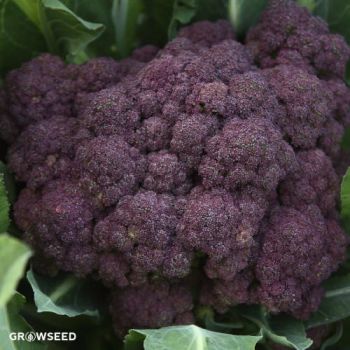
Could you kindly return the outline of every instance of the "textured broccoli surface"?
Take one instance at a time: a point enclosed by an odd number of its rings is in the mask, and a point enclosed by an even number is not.
[[[15,221],[37,253],[36,266],[50,274],[59,269],[101,280],[111,291],[111,311],[118,334],[135,327],[157,327],[179,323],[193,322],[193,309],[197,302],[223,312],[240,303],[261,304],[273,313],[285,312],[304,320],[317,308],[323,295],[321,284],[344,260],[348,241],[339,224],[338,208],[341,160],[340,141],[350,119],[350,90],[342,80],[350,51],[343,38],[330,33],[325,23],[291,1],[272,1],[257,25],[248,32],[245,45],[237,41],[230,26],[226,21],[197,23],[182,29],[176,38],[161,49],[148,46],[136,50],[130,58],[117,62],[108,58],[96,58],[83,65],[66,65],[60,58],[47,54],[38,57],[9,73],[0,94],[0,135],[9,144],[8,164],[23,188],[14,208]],[[188,280],[199,271],[200,282],[195,296]]]

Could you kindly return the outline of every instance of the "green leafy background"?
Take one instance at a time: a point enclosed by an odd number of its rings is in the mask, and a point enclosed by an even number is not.
[[[18,232],[11,222],[11,205],[17,196],[14,182],[4,164],[0,162],[0,350],[30,350],[44,349],[51,350],[70,349],[112,349],[181,350],[272,349],[271,344],[279,344],[291,349],[302,350],[310,348],[312,342],[307,336],[307,330],[324,324],[331,328],[330,337],[324,343],[321,349],[350,349],[350,271],[347,265],[325,284],[326,293],[319,309],[307,322],[302,322],[285,315],[271,316],[261,306],[238,307],[217,319],[213,311],[206,307],[197,311],[198,326],[177,326],[151,330],[130,330],[123,343],[114,336],[106,310],[99,304],[104,297],[104,290],[91,281],[81,280],[66,274],[61,274],[54,278],[43,277],[31,270],[28,262],[32,254],[30,248],[17,238]],[[0,76],[42,52],[49,52],[62,56],[67,62],[80,63],[97,56],[127,57],[135,47],[145,44],[163,45],[175,36],[180,27],[196,20],[226,18],[230,20],[239,38],[243,40],[246,32],[259,18],[261,12],[267,4],[266,0],[38,0],[0,0]],[[298,0],[298,2],[326,20],[332,31],[343,34],[350,45],[350,0]],[[9,333],[16,331],[28,332],[33,330],[60,331],[77,331],[78,341],[71,344],[17,342],[9,340]],[[341,215],[344,226],[350,233],[350,170],[343,178],[341,190]],[[350,149],[350,131],[342,143],[345,148]],[[350,68],[347,78],[350,81]]]

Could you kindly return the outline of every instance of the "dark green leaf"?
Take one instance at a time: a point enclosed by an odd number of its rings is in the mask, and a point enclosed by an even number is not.
[[[44,36],[48,47],[51,52],[67,57],[69,61],[79,63],[86,58],[85,53],[87,46],[101,35],[104,29],[102,24],[90,22],[84,20],[78,16],[66,6],[58,0],[34,0],[30,1],[24,0],[14,0],[31,21],[34,23]]]
[[[248,319],[260,327],[262,333],[265,338],[269,339],[273,342],[279,344],[299,350],[304,350],[309,348],[312,344],[312,340],[307,338],[305,328],[302,322],[286,315],[269,316],[261,306],[249,306],[240,308],[242,316]]]
[[[317,0],[297,0],[297,3],[301,6],[308,8],[310,12],[313,12],[316,8],[317,3],[316,5]]]
[[[228,17],[228,0],[198,0],[198,3],[196,13],[192,21],[206,20],[215,21],[219,19],[227,19]]]
[[[44,345],[37,342],[32,342],[17,340],[19,341],[12,341],[10,338],[10,333],[24,332],[25,333],[33,331],[30,326],[22,317],[19,313],[22,307],[25,302],[25,298],[20,294],[16,293],[12,298],[7,305],[0,307],[0,350],[43,350],[47,348]]]
[[[105,29],[99,37],[88,46],[88,52],[91,52],[91,56],[116,56],[115,30],[112,19],[112,12],[113,0],[100,0],[96,1],[86,0],[63,0],[61,1],[77,15],[85,20],[103,24]]]
[[[137,42],[137,38],[136,36],[138,28],[138,24],[140,23],[141,15],[143,8],[143,4],[142,0],[113,0],[112,16],[115,33],[115,37],[118,56],[123,58],[128,56],[136,46]]]
[[[263,11],[267,4],[267,0],[229,0],[228,5],[229,17],[234,29],[237,34],[239,38],[242,38],[250,27],[254,25],[258,20],[262,11]]]
[[[8,170],[6,166],[3,162],[0,161],[0,178],[3,173],[3,177],[6,191],[9,202],[12,204],[15,202],[17,193],[15,181],[13,176]],[[0,213],[1,211],[1,203],[0,205]],[[1,193],[1,188],[0,191]],[[1,194],[0,197],[1,199]]]
[[[4,163],[0,163],[0,233],[4,233],[8,229],[10,222],[9,213],[10,209],[10,205],[8,200],[7,191],[5,184],[5,170],[2,164]]]
[[[345,228],[348,232],[350,229],[350,168],[348,168],[348,169],[342,180],[341,187],[341,217]]]
[[[340,321],[336,326],[335,332],[328,338],[324,341],[320,349],[321,350],[325,350],[334,345],[338,343],[341,338],[343,334],[343,325]]]
[[[346,150],[350,150],[350,128],[346,128],[342,139],[341,144],[342,149]]]
[[[168,40],[168,29],[172,16],[174,5],[174,0],[170,0],[166,1],[162,0],[147,0],[147,4],[144,8],[143,19],[141,24],[140,24],[138,36],[141,44],[153,44],[159,46],[163,46]]]
[[[213,310],[209,307],[207,307],[201,306],[196,313],[196,319],[200,320],[203,325],[204,325],[206,329],[217,332],[230,333],[235,329],[239,329],[244,327],[243,323],[238,321],[236,322],[220,322],[215,320],[215,314]]]
[[[126,349],[128,350],[137,349],[136,345],[143,342],[144,350],[225,350],[229,349],[234,350],[254,350],[257,343],[260,341],[261,337],[257,336],[232,335],[223,333],[218,333],[206,330],[193,325],[189,325],[187,326],[179,326],[167,327],[159,329],[139,330],[130,330],[125,339]]]
[[[73,276],[62,275],[52,278],[46,278],[35,273],[31,269],[27,273],[27,278],[34,292],[34,299],[38,312],[51,312],[60,315],[64,315],[70,317],[74,317],[80,315],[84,315],[97,317],[100,315],[96,305],[96,301],[94,293],[94,289],[91,285],[91,282],[77,279]]]
[[[350,45],[350,25],[349,27],[350,19],[350,8],[348,0],[315,0],[316,4],[314,13],[324,18],[328,23],[332,31],[342,34]]]
[[[4,306],[13,295],[19,280],[23,276],[24,270],[28,260],[31,255],[31,251],[25,244],[18,240],[6,234],[0,234],[0,239],[0,306]]]
[[[178,29],[180,25],[184,25],[189,23],[196,14],[198,4],[198,0],[176,0],[174,1],[172,17],[169,25],[168,32],[168,36],[170,40],[175,37]]]
[[[8,70],[17,67],[23,62],[29,60],[40,52],[45,50],[46,47],[44,39],[37,28],[33,25],[12,0],[0,0],[0,70],[0,74],[4,73]]]
[[[334,277],[327,281],[325,285],[325,295],[317,312],[314,313],[311,317],[306,323],[309,328],[332,323],[341,320],[350,316],[350,275]]]

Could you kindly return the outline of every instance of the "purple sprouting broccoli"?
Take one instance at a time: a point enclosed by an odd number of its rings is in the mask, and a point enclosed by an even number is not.
[[[186,114],[183,114],[174,126],[172,130],[172,136],[170,146],[170,150],[176,154],[177,154],[180,160],[184,161],[189,168],[197,168],[203,155],[206,142],[209,136],[214,135],[219,125],[217,118],[213,117],[207,117],[200,114],[187,116]]]
[[[129,287],[123,290],[112,293],[112,302],[110,308],[111,313],[114,319],[116,332],[122,335],[132,327],[142,328],[155,327],[157,328],[171,324],[190,324],[194,322],[194,318],[192,310],[193,306],[192,296],[189,288],[186,283],[178,284],[171,284],[159,281],[154,282],[138,287]]]
[[[188,172],[185,165],[179,160],[177,156],[166,151],[161,151],[156,153],[149,153],[147,160],[148,168],[144,179],[143,186],[145,189],[154,191],[159,193],[166,192],[172,192],[176,194],[186,194],[192,186],[187,175]]]
[[[116,62],[115,59],[102,57],[103,58],[94,58],[82,65],[74,65],[68,66],[75,82],[76,88],[79,92],[96,92],[103,89],[114,85],[119,82],[122,78],[128,74],[128,67],[122,62]]]
[[[234,39],[235,37],[231,25],[227,21],[220,20],[213,23],[214,22],[205,21],[199,22],[191,26],[186,27],[181,29],[178,34],[178,38],[186,38],[198,45],[209,47],[215,44],[224,40]]]
[[[73,272],[76,276],[89,276],[101,281],[113,294],[111,310],[118,334],[131,327],[156,327],[178,323],[193,322],[192,310],[196,303],[210,306],[221,313],[240,303],[260,303],[273,313],[285,312],[304,319],[319,305],[323,292],[321,284],[344,261],[348,240],[339,225],[338,209],[340,174],[348,155],[340,151],[340,141],[349,122],[350,90],[342,80],[350,50],[340,36],[330,33],[326,24],[292,2],[273,0],[259,23],[251,29],[244,44],[237,42],[228,22],[200,22],[185,28],[161,50],[148,46],[136,50],[131,57],[118,62],[108,58],[96,58],[82,65],[66,65],[60,58],[45,54],[9,73],[0,94],[0,136],[9,144],[8,165],[24,186],[14,207],[15,222],[24,232],[24,238],[35,249],[35,268],[50,274],[60,270]],[[190,291],[194,285],[197,289],[193,299]]]
[[[96,212],[91,200],[80,190],[76,183],[70,182],[63,180],[56,180],[51,182],[41,189],[39,193],[29,189],[26,189],[21,192],[19,199],[15,206],[15,217],[18,225],[26,234],[26,239],[48,259],[54,260],[57,266],[67,271],[71,271],[80,276],[84,276],[93,271],[97,262],[97,257],[92,247],[93,222]]]
[[[307,318],[318,306],[323,293],[319,283],[326,279],[337,268],[339,261],[345,258],[344,246],[347,240],[335,220],[324,218],[319,208],[313,204],[297,210],[287,207],[277,207],[273,210],[266,224],[261,227],[264,232],[261,250],[255,269],[256,278],[260,282],[256,292],[257,300],[274,312],[284,311],[289,312],[300,318]]]
[[[168,276],[172,278],[180,278],[185,276],[190,272],[192,258],[191,251],[184,248],[176,238],[176,229],[179,222],[183,204],[177,202],[177,198],[169,194],[160,194],[150,191],[142,191],[133,196],[126,196],[121,199],[115,210],[104,219],[99,221],[95,227],[93,235],[93,242],[96,249],[104,254],[108,253],[117,254],[128,263],[127,276],[131,285],[138,285],[147,280],[148,274]],[[120,283],[120,273],[115,273],[115,284],[119,285],[124,282],[125,276]],[[100,268],[102,277],[104,277],[106,264],[101,264]],[[119,270],[120,264],[116,263],[116,269]]]
[[[320,18],[311,16],[307,9],[299,6],[293,0],[271,0],[267,9],[263,14],[259,23],[249,31],[246,40],[247,45],[252,51],[261,68],[271,67],[282,63],[294,66],[295,65],[313,72],[318,75],[328,77],[338,77],[341,79],[344,77],[346,64],[350,56],[350,50],[344,38],[337,34],[331,34],[328,29],[327,24]]]
[[[140,125],[140,116],[138,112],[135,108],[134,102],[128,95],[128,90],[121,86],[117,85],[117,86],[101,90],[90,96],[88,100],[86,100],[86,106],[81,108],[79,115],[79,121],[96,135],[118,135],[128,137],[130,137],[135,128]]]
[[[49,180],[63,176],[67,176],[72,166],[72,161],[74,157],[76,148],[80,144],[91,137],[89,131],[81,127],[81,126],[75,118],[69,118],[62,116],[53,116],[49,119],[45,120],[29,125],[18,137],[15,143],[9,149],[8,153],[9,167],[16,175],[17,180],[27,182],[28,187],[35,188],[43,185]]]
[[[131,194],[137,190],[139,186],[139,182],[143,180],[146,167],[146,163],[145,159],[136,148],[131,146],[121,138],[117,136],[99,136],[83,143],[77,148],[74,160],[74,168],[73,172],[77,172],[77,176],[82,187],[93,196],[104,206],[108,207],[117,203],[119,199],[126,195]]]
[[[6,91],[8,96],[8,107],[16,123],[21,127],[26,126],[34,122],[49,118],[53,115],[63,115],[68,117],[72,116],[73,103],[75,90],[75,82],[71,79],[69,70],[60,58],[48,54],[44,54],[23,65],[22,67],[9,73],[5,82]]]
[[[326,86],[317,77],[306,72],[299,68],[283,65],[270,69],[264,70],[264,74],[275,94],[284,108],[284,113],[278,116],[276,122],[279,126],[287,139],[294,147],[306,149],[315,147],[318,139],[322,135],[324,126],[327,120],[332,114],[331,104],[332,96]]]
[[[280,198],[283,205],[295,208],[300,209],[306,204],[313,204],[318,205],[322,212],[327,215],[336,208],[339,190],[339,179],[332,165],[331,160],[327,157],[323,151],[319,149],[297,152],[298,169],[285,179],[280,185]]]
[[[295,163],[295,156],[292,147],[283,140],[280,132],[272,123],[265,119],[252,119],[247,120],[235,119],[227,123],[222,130],[222,132],[215,135],[207,141],[206,152],[199,166],[199,173],[203,181],[203,185],[207,188],[220,187],[234,191],[238,188],[244,186],[252,186],[260,188],[269,192],[275,189],[280,180],[283,178],[292,170]]]

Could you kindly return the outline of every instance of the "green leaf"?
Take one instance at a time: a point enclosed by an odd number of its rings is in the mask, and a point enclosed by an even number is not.
[[[228,350],[254,350],[257,343],[261,340],[261,336],[229,335],[231,334],[220,333],[209,331],[193,325],[186,326],[175,326],[158,329],[140,330],[131,329],[125,339],[125,350],[137,349],[137,344],[143,344],[145,350]]]
[[[17,67],[22,63],[32,58],[40,52],[45,51],[46,47],[44,39],[37,28],[32,23],[21,11],[12,0],[0,0],[0,70],[0,74],[4,74],[8,70]]]
[[[168,35],[169,39],[173,39],[176,35],[178,29],[180,25],[184,25],[189,23],[195,15],[197,10],[198,2],[197,0],[176,0],[174,1],[172,17],[169,26],[168,31]]]
[[[340,321],[336,326],[335,332],[328,338],[325,340],[321,346],[320,350],[325,350],[334,345],[338,343],[341,338],[343,334],[343,325]]]
[[[234,322],[232,319],[231,322],[219,322],[215,320],[215,314],[213,310],[209,307],[202,306],[197,310],[196,315],[196,319],[200,320],[203,325],[204,325],[206,329],[213,331],[226,333],[230,333],[235,329],[239,329],[244,327],[243,323],[239,321]]]
[[[37,342],[32,342],[17,340],[19,341],[11,340],[10,337],[11,333],[23,332],[25,333],[33,331],[30,325],[24,320],[20,314],[20,310],[25,302],[25,298],[20,293],[16,293],[12,298],[7,305],[0,307],[0,350],[42,350],[45,348],[44,345]]]
[[[0,163],[0,233],[3,233],[8,229],[10,222],[9,214],[10,210],[10,206],[7,195],[7,192],[5,184],[5,177],[4,170],[2,166],[2,163]]]
[[[317,0],[297,0],[297,3],[301,6],[305,7],[311,12],[313,12],[316,8],[317,3],[316,5]]]
[[[174,5],[174,0],[170,0],[166,1],[162,0],[148,0],[147,5],[148,6],[144,6],[143,19],[139,27],[138,36],[140,39],[140,44],[152,44],[160,47],[164,45],[168,40],[168,30],[169,26],[172,16]]]
[[[116,56],[115,30],[112,18],[112,10],[113,0],[100,0],[96,1],[86,0],[61,0],[65,5],[78,16],[84,19],[84,20],[103,24],[105,29],[101,35],[88,46],[87,50],[90,56]]]
[[[192,21],[197,21],[204,20],[215,21],[219,19],[227,19],[228,17],[228,0],[198,0],[198,3],[196,13]]]
[[[259,306],[246,306],[240,308],[242,316],[254,323],[260,328],[262,333],[265,338],[269,339],[273,342],[279,344],[299,350],[304,350],[309,348],[312,344],[312,339],[307,338],[304,324],[300,321],[286,315],[270,316],[265,312],[263,308]]]
[[[262,11],[263,11],[267,4],[268,0],[229,0],[228,5],[229,17],[232,24],[238,37],[243,38],[248,29],[255,24],[258,20]]]
[[[140,22],[141,15],[143,8],[143,4],[142,0],[113,0],[112,17],[115,30],[115,36],[118,56],[122,58],[127,57],[132,51],[136,47],[137,41],[137,37],[136,37],[138,26]]]
[[[8,170],[6,166],[3,162],[0,161],[0,178],[2,173],[3,177],[7,196],[10,203],[10,204],[14,204],[17,194],[16,186],[14,177],[13,176]],[[1,193],[0,195],[0,204],[1,202]],[[1,212],[1,203],[0,205],[0,214]],[[1,192],[1,185],[0,187],[0,194]],[[1,213],[0,216],[1,218]]]
[[[48,47],[51,52],[56,54],[60,54],[72,62],[79,63],[85,58],[85,53],[87,46],[101,35],[104,29],[103,25],[99,23],[89,22],[84,20],[78,16],[66,6],[58,0],[14,0],[16,3],[41,32],[45,38]]]
[[[341,187],[341,216],[343,223],[344,226],[347,231],[350,232],[350,168],[348,168],[348,169],[342,180]]]
[[[94,288],[89,281],[80,280],[71,275],[60,275],[56,277],[46,278],[34,273],[31,269],[27,273],[27,279],[33,289],[34,295],[34,299],[38,312],[51,312],[60,315],[71,317],[82,315],[97,317],[99,316],[99,312],[96,306],[96,301],[94,293],[93,295]]]
[[[4,306],[13,295],[17,285],[23,274],[28,260],[31,255],[31,251],[27,245],[16,239],[6,234],[0,234],[0,239],[0,306]]]
[[[325,284],[325,295],[318,310],[314,313],[306,323],[307,327],[310,328],[335,322],[346,318],[350,316],[350,273],[349,275],[341,276],[334,277],[328,280]]]
[[[334,32],[339,33],[344,36],[349,45],[350,43],[350,25],[349,27],[350,19],[350,6],[348,0],[315,0],[316,4],[314,11],[315,14],[323,18],[328,22],[330,29]]]
[[[350,20],[350,8],[348,0],[316,0],[316,6],[313,12],[327,21],[331,30],[344,36],[349,45],[350,43],[350,28],[349,24]],[[348,84],[350,84],[350,61],[347,66],[346,77],[345,77]]]

